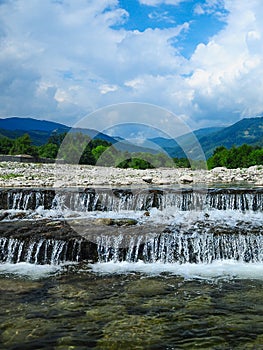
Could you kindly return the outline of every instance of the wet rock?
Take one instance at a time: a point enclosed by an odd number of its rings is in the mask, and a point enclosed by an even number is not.
[[[14,220],[20,220],[24,218],[29,214],[25,212],[17,212],[15,213],[9,214],[9,219]]]
[[[4,212],[0,214],[0,221],[4,220],[7,216],[8,218],[9,213],[8,215],[8,212]]]
[[[109,226],[114,225],[114,220],[110,218],[98,218],[100,219],[95,219],[94,222],[95,224],[100,225],[105,225]]]
[[[105,225],[110,226],[114,225],[121,226],[130,226],[135,225],[139,222],[137,220],[130,218],[122,218],[118,219],[106,218],[97,218],[99,219],[95,219],[94,223],[98,225]]]

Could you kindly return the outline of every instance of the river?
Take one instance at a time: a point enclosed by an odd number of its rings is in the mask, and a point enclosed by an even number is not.
[[[181,189],[170,188],[125,189],[51,190],[43,189],[4,189],[0,191],[1,218],[0,227],[0,349],[193,349],[263,349],[263,214],[263,188],[241,188]]]

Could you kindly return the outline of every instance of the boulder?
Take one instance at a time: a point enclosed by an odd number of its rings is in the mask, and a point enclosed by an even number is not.
[[[187,175],[182,175],[184,176],[181,176],[179,180],[180,180],[180,183],[185,184],[191,183],[193,182],[193,178],[191,176]]]
[[[105,225],[110,226],[114,225],[121,226],[130,226],[135,225],[139,222],[137,220],[129,218],[122,218],[118,219],[106,218],[99,218],[95,220],[94,223],[98,225]]]
[[[153,182],[153,178],[148,176],[146,176],[142,178],[143,181],[150,184],[151,183]]]

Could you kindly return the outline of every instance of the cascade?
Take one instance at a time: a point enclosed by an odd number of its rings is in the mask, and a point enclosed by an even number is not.
[[[206,234],[188,234],[176,232],[172,234],[166,234],[146,236],[139,236],[132,238],[127,247],[123,242],[124,236],[111,237],[103,236],[98,238],[98,256],[99,262],[110,262],[108,261],[119,262],[123,261],[130,262],[138,262],[140,259],[146,263],[153,263],[157,262],[166,263],[211,263],[216,260],[224,260],[231,259],[242,262],[263,262],[263,235],[224,234],[220,235]]]
[[[235,188],[229,189],[198,189],[194,190],[190,189],[141,189],[143,190],[136,189],[132,190],[128,189],[90,189],[76,190],[72,189],[66,190],[61,189],[57,190],[53,189],[24,189],[0,190],[0,210],[3,209],[35,210],[41,206],[45,209],[68,210],[84,212],[93,211],[104,211],[137,210],[148,210],[155,207],[161,210],[173,207],[178,210],[188,211],[196,209],[201,210],[206,209],[254,211],[263,211],[263,189],[239,189]]]
[[[12,238],[2,237],[0,240],[0,261],[3,262],[14,263],[25,262],[37,264],[49,264],[56,265],[68,261],[78,262],[82,259],[85,246],[82,240],[70,240],[42,239],[33,241],[29,241]]]
[[[168,208],[172,208],[174,217],[178,216],[176,212],[183,211],[187,212],[198,209],[205,210],[206,216],[196,218],[192,214],[187,227],[179,227],[179,223],[170,222],[171,227],[162,231],[153,231],[147,223],[151,222],[151,216],[137,225],[137,232],[131,227],[128,235],[122,227],[112,235],[106,225],[94,229],[94,239],[85,234],[93,224],[83,228],[83,232],[77,232],[63,219],[57,223],[51,220],[51,225],[44,220],[35,226],[32,221],[24,227],[20,224],[27,221],[19,220],[12,222],[7,216],[3,215],[0,240],[0,261],[12,263],[25,262],[36,264],[59,264],[67,261],[76,262],[88,261],[93,262],[119,262],[123,261],[130,262],[144,261],[146,263],[210,263],[214,261],[231,259],[248,263],[263,262],[263,244],[262,223],[260,218],[257,223],[249,218],[261,216],[263,209],[263,189],[240,189],[236,188],[218,189],[152,189],[148,188],[140,189],[90,189],[0,189],[0,210],[15,210],[32,211],[40,207],[60,213],[69,210],[79,212],[110,211],[122,213],[122,211],[143,211],[153,208],[163,211]],[[237,212],[241,220],[234,219],[229,223],[224,223],[225,211]],[[215,208],[219,221],[214,219]],[[11,223],[13,227],[11,231],[6,230]],[[218,210],[224,213],[220,217]],[[142,230],[139,225],[145,225]],[[166,213],[162,213],[164,220]],[[161,225],[168,225],[165,221]]]
[[[216,260],[226,260],[231,259],[236,261],[249,263],[256,262],[263,262],[263,235],[255,234],[243,235],[245,234],[224,234],[220,235],[208,234],[189,234],[174,232],[176,233],[164,233],[160,235],[153,234],[132,236],[128,239],[122,235],[113,236],[101,235],[97,238],[97,244],[93,245],[92,249],[86,247],[89,243],[84,240],[78,239],[72,240],[41,239],[37,241],[24,241],[17,239],[4,237],[0,238],[0,262],[14,263],[25,262],[36,264],[49,264],[56,265],[65,262],[79,262],[84,261],[97,262],[135,262],[142,261],[146,263],[154,263],[158,262],[165,263],[211,263]]]

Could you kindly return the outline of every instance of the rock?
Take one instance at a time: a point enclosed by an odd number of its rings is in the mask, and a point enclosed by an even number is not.
[[[99,218],[95,220],[94,219],[94,223],[98,225],[105,225],[110,226],[114,224],[114,220],[110,218]]]
[[[128,226],[135,225],[139,222],[137,220],[128,218],[113,219],[111,218],[100,218],[93,221],[98,225],[105,225],[110,226],[114,225],[121,226]]]
[[[181,176],[179,180],[180,180],[180,183],[187,184],[187,183],[191,183],[193,182],[193,178],[191,176],[187,175],[182,175],[184,176]]]
[[[5,213],[0,214],[0,221],[4,220],[8,215],[8,212],[3,212]]]
[[[213,173],[222,172],[226,172],[228,169],[225,167],[216,167],[211,170]]]
[[[25,212],[16,212],[14,213],[9,215],[9,219],[14,220],[20,220],[26,217],[27,213]]]
[[[148,176],[146,176],[142,178],[143,181],[150,184],[151,183],[153,182],[153,178]]]
[[[137,220],[128,218],[123,218],[125,219],[116,219],[114,220],[114,224],[118,225],[119,226],[130,226],[135,225],[139,222]]]
[[[245,181],[244,180],[244,178],[240,176],[236,176],[234,181],[239,182]]]

